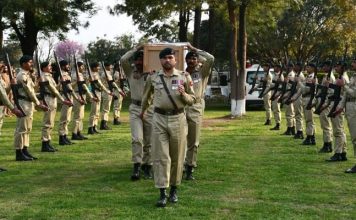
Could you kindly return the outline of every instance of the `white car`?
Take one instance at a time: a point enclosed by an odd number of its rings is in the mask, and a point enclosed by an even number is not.
[[[263,99],[258,97],[259,96],[262,89],[263,88],[258,88],[259,80],[264,77],[264,72],[262,66],[258,67],[260,66],[257,64],[255,64],[250,67],[246,69],[246,106],[263,106]],[[257,77],[258,79],[256,83],[255,88],[257,88],[252,94],[248,94],[253,85],[252,86],[254,77],[255,79],[256,73],[258,70]],[[273,69],[268,70],[273,74]]]

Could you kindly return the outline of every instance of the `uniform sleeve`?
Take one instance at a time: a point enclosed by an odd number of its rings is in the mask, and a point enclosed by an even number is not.
[[[12,110],[13,108],[14,110],[14,106],[10,101],[8,97],[5,89],[1,83],[0,84],[0,99],[3,104],[7,107]]]
[[[37,105],[40,105],[40,101],[37,98],[35,93],[33,89],[31,89],[31,87],[33,88],[33,83],[31,79],[27,76],[23,76],[23,78],[22,83],[21,81],[24,90],[32,102],[33,102]]]
[[[48,86],[49,91],[54,95],[62,102],[64,101],[64,99],[61,95],[57,89],[55,84],[53,82],[49,81]]]
[[[120,61],[121,61],[121,64],[125,74],[128,78],[130,74],[131,74],[133,70],[129,61],[132,56],[133,56],[136,51],[136,49],[133,49],[129,51],[123,55]]]
[[[201,66],[201,71],[202,75],[205,79],[207,77],[211,74],[211,70],[214,62],[214,56],[208,53],[209,52],[202,51],[198,51],[198,54],[204,58],[205,58],[205,60],[202,67]]]
[[[93,99],[93,95],[90,91],[87,85],[85,84],[83,84],[83,90],[85,91],[85,95],[86,94],[91,98],[89,99]]]
[[[97,84],[100,89],[108,94],[110,94],[111,93],[109,89],[105,87],[101,80],[99,79],[98,78]]]
[[[152,77],[150,74],[147,78],[145,85],[144,92],[143,90],[142,105],[142,112],[145,112],[152,102],[154,90],[154,88],[152,84]]]
[[[185,94],[183,95],[182,96],[183,101],[188,105],[193,105],[195,103],[196,99],[193,87],[193,83],[190,75],[189,74],[185,74],[186,79],[185,88]]]

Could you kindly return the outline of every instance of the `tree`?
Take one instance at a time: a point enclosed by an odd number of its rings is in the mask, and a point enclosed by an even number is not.
[[[83,55],[84,53],[84,46],[81,44],[77,42],[69,40],[59,42],[56,46],[55,49],[56,54],[59,59],[66,60],[69,62],[71,62],[73,58],[74,55]]]
[[[173,33],[178,35],[178,40],[182,42],[187,41],[188,33],[188,25],[191,19],[191,11],[195,9],[195,8],[203,3],[199,0],[194,1],[172,0],[167,0],[163,1],[159,0],[143,0],[139,1],[133,0],[125,0],[125,2],[117,4],[110,10],[111,14],[118,14],[125,13],[129,16],[132,16],[133,22],[138,25],[139,30],[146,32],[146,36],[153,36],[161,39],[162,35],[160,34],[166,30],[169,33]],[[178,34],[177,31],[175,18],[178,14]]]
[[[132,48],[133,48],[136,43],[132,34],[128,34],[116,37],[114,41],[109,40],[105,39],[99,39],[96,41],[90,42],[88,45],[87,53],[86,55],[89,60],[94,61],[103,61],[113,63],[117,62],[121,57],[122,55]]]
[[[82,13],[86,13],[90,16],[94,14],[96,11],[94,4],[91,0],[26,0],[28,1],[20,0],[2,0],[4,6],[3,10],[4,14],[3,15],[14,30],[20,42],[22,53],[32,55],[37,45],[37,38],[39,31],[46,35],[53,32],[57,32],[60,38],[64,38],[62,32],[67,32],[72,29],[78,30],[79,26],[88,26],[89,22],[80,23],[78,16]]]

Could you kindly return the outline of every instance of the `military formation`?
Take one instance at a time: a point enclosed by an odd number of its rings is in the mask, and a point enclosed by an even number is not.
[[[275,124],[270,130],[280,130],[281,120],[281,106],[284,105],[287,130],[282,135],[292,136],[297,140],[302,139],[301,145],[310,146],[316,145],[316,140],[315,135],[317,130],[315,122],[316,114],[319,117],[323,139],[323,144],[318,153],[334,153],[331,157],[326,159],[327,162],[340,162],[348,160],[346,146],[347,140],[344,126],[347,121],[353,147],[356,152],[356,110],[356,59],[353,59],[349,69],[344,61],[333,63],[333,61],[324,61],[320,67],[313,63],[308,63],[303,71],[303,63],[298,63],[294,64],[290,62],[285,65],[285,71],[283,71],[283,67],[279,64],[274,65],[274,74],[269,70],[272,66],[268,63],[263,64],[264,76],[259,79],[259,86],[254,89],[261,88],[260,98],[263,98],[266,114],[266,120],[264,125],[272,125],[272,112],[273,112]],[[345,170],[346,173],[356,173],[356,166]],[[322,73],[321,82],[318,82],[318,77],[317,75],[320,68]],[[343,119],[346,115],[346,121]],[[305,129],[302,127],[305,123]]]
[[[40,63],[38,57],[23,55],[19,61],[20,69],[18,73],[13,69],[8,58],[4,61],[0,61],[0,72],[9,78],[2,77],[0,83],[0,130],[6,112],[17,116],[14,137],[15,161],[30,161],[39,159],[30,153],[30,135],[32,128],[34,110],[43,113],[41,140],[42,144],[41,151],[51,153],[58,151],[52,141],[52,132],[55,125],[56,112],[59,111],[58,133],[59,145],[73,145],[73,140],[80,141],[89,139],[84,134],[85,105],[90,104],[87,135],[95,135],[100,134],[99,130],[110,130],[109,124],[111,111],[113,118],[112,125],[121,125],[120,114],[123,99],[130,90],[129,120],[131,131],[132,167],[131,180],[153,179],[155,187],[159,189],[158,207],[166,207],[168,200],[171,204],[178,202],[178,188],[183,178],[189,181],[194,180],[194,170],[197,166],[198,151],[200,144],[201,128],[205,106],[204,95],[215,58],[210,54],[187,44],[188,51],[185,56],[186,70],[176,69],[177,62],[176,51],[168,46],[159,52],[160,69],[144,71],[144,46],[138,46],[124,54],[118,63],[114,64],[103,62],[90,62],[86,59],[78,61],[74,55],[72,64],[65,60],[58,61],[56,55],[54,64],[47,62]],[[286,130],[282,135],[291,136],[296,140],[300,140],[302,145],[311,146],[316,145],[316,135],[315,115],[319,115],[320,124],[323,136],[323,145],[318,152],[325,153],[335,152],[326,162],[339,162],[347,160],[346,137],[344,126],[344,115],[347,122],[353,146],[356,153],[356,60],[353,60],[349,72],[344,62],[325,61],[319,69],[316,63],[308,63],[303,71],[303,63],[281,65],[261,64],[265,76],[258,80],[256,73],[255,83],[259,80],[257,88],[261,88],[260,96],[263,100],[266,113],[265,126],[273,125],[270,131],[280,131],[282,120],[281,111],[285,109]],[[356,165],[344,171],[348,173],[356,173]],[[321,68],[323,75],[319,83],[317,73]],[[130,88],[126,87],[126,80]],[[3,167],[0,171],[7,171]]]
[[[58,60],[55,54],[55,63],[45,62],[40,63],[36,53],[35,59],[31,56],[25,55],[20,58],[19,62],[21,69],[17,74],[12,68],[9,59],[0,62],[0,70],[9,76],[11,83],[1,79],[0,88],[0,126],[2,126],[4,115],[6,109],[17,116],[14,139],[15,161],[30,161],[39,159],[30,153],[30,134],[32,129],[33,115],[36,110],[43,113],[41,140],[42,144],[41,152],[55,153],[57,149],[51,141],[57,109],[60,114],[58,121],[58,145],[73,145],[73,140],[80,141],[89,139],[83,133],[83,121],[85,117],[85,105],[90,102],[90,112],[88,118],[88,135],[100,134],[99,130],[111,130],[108,124],[112,105],[113,125],[121,125],[120,114],[123,99],[130,90],[131,101],[129,111],[132,145],[132,155],[133,169],[130,179],[135,182],[142,177],[146,179],[154,179],[155,187],[161,191],[156,206],[165,208],[168,198],[171,203],[179,202],[177,192],[185,171],[185,180],[194,180],[193,172],[197,165],[197,156],[200,143],[200,132],[205,105],[204,94],[215,58],[206,52],[187,44],[189,51],[185,56],[186,70],[176,69],[176,51],[169,47],[162,50],[157,58],[161,64],[161,70],[143,71],[144,50],[142,45],[127,52],[114,67],[111,63],[101,62],[78,61],[74,55],[72,64],[65,60]],[[69,127],[72,128],[70,137]],[[0,171],[7,171],[2,167]],[[126,79],[130,89],[125,83]]]

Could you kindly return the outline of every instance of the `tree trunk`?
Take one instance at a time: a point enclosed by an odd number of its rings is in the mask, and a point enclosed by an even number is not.
[[[180,42],[187,42],[187,38],[189,19],[189,10],[186,10],[188,9],[182,7],[180,10],[179,15],[179,24],[178,22],[179,28],[179,33],[178,37]]]
[[[2,21],[2,15],[3,17],[2,12],[3,8],[0,3],[0,50],[4,49],[3,48],[3,43],[4,37],[3,39],[4,33],[4,29],[5,29],[4,25]]]
[[[193,45],[198,48],[199,48],[200,36],[201,18],[202,12],[201,8],[201,4],[200,4],[195,7],[194,23],[194,30],[193,41]]]
[[[24,16],[24,24],[25,28],[22,34],[15,22],[11,22],[11,25],[15,31],[18,38],[20,42],[21,49],[23,54],[32,56],[33,55],[37,45],[37,35],[39,31],[39,30],[36,25],[34,12],[30,11],[25,11]]]
[[[237,13],[236,11],[237,7],[236,3],[232,0],[227,0],[229,17],[230,22],[231,26],[230,37],[230,74],[231,92],[230,97],[231,95],[231,114],[234,118],[237,114],[236,108],[237,94],[237,35]]]
[[[208,28],[209,26],[208,35],[208,46],[207,51],[212,54],[215,54],[215,35],[214,36],[215,30],[214,32],[215,28],[216,16],[215,8],[214,7],[210,7],[212,8],[209,8],[209,13]]]
[[[245,84],[246,80],[246,55],[247,45],[246,22],[246,14],[247,4],[246,0],[242,0],[241,4],[239,7],[239,33],[238,40],[239,38],[238,45],[238,54],[239,70],[237,78],[237,88],[236,92],[237,108],[237,115],[240,116],[246,114],[245,102],[246,96],[246,88]]]

